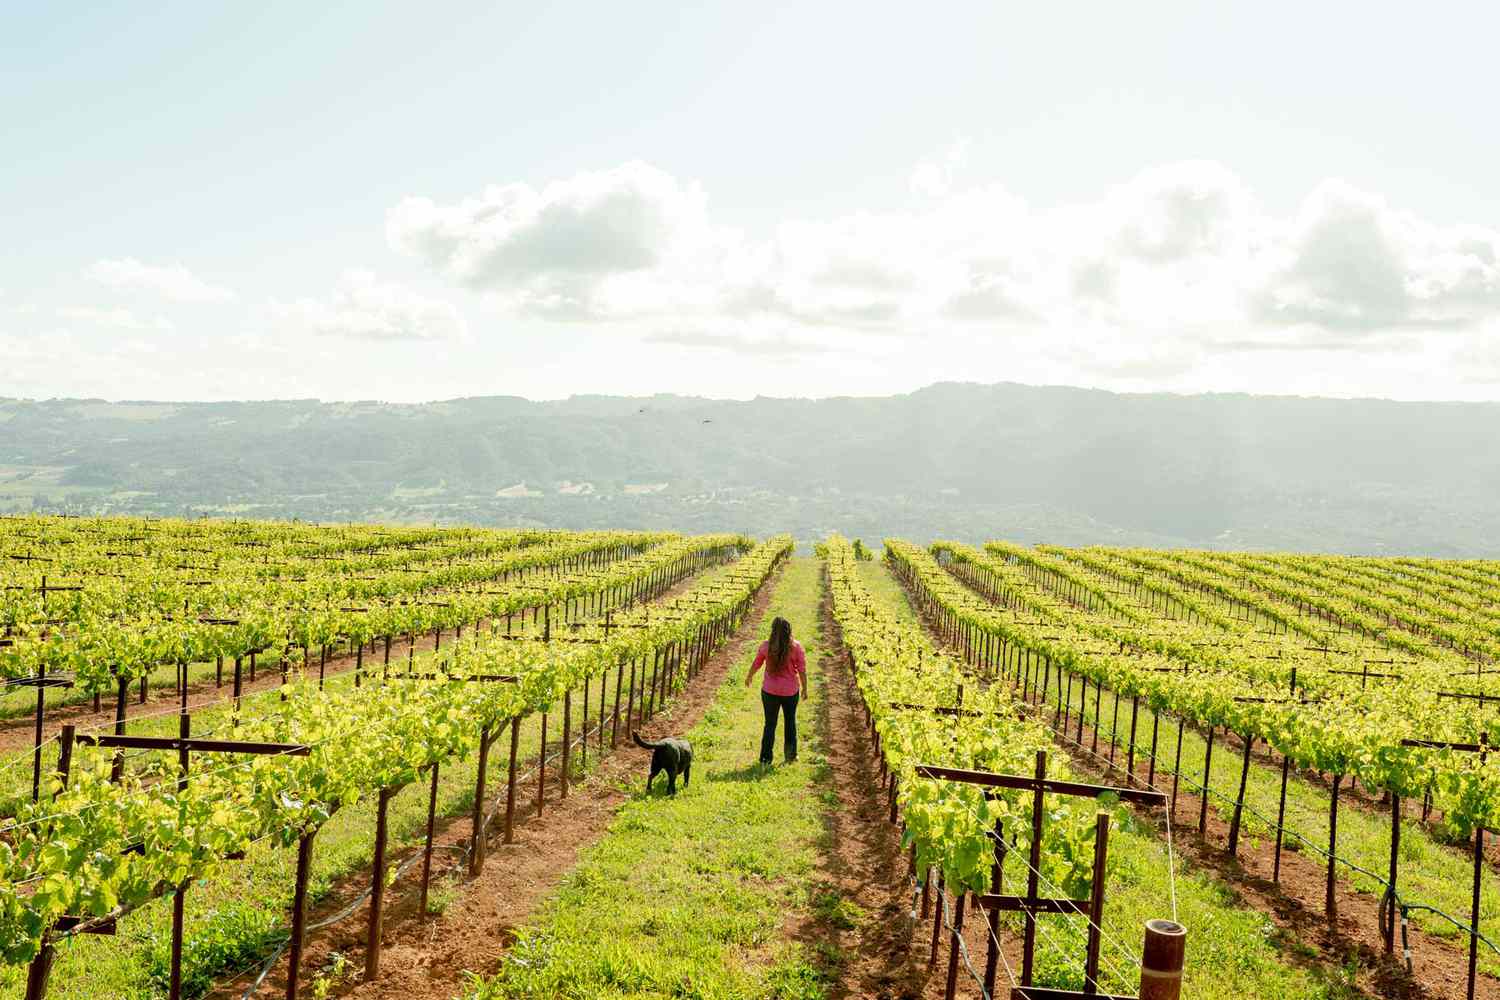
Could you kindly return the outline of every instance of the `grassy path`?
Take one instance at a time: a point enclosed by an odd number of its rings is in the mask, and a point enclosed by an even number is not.
[[[1345,969],[1329,968],[1317,961],[1317,952],[1303,946],[1273,919],[1253,908],[1233,887],[1212,873],[1176,856],[1175,914],[1190,932],[1183,996],[1204,999],[1254,997],[1258,1000],[1344,1000],[1365,995],[1351,983]],[[1110,838],[1111,874],[1106,898],[1103,988],[1133,995],[1137,972],[1127,952],[1138,953],[1144,920],[1173,914],[1173,881],[1169,879],[1168,845],[1149,824],[1121,812]],[[1081,962],[1086,942],[1077,923],[1053,918],[1039,937],[1036,985],[1073,989],[1082,988]],[[881,564],[871,563],[859,567],[870,593],[908,621],[917,618],[897,580]],[[1007,884],[1019,884],[1025,874],[1019,868],[1006,870]],[[977,955],[983,952],[984,940],[976,933],[967,940]],[[960,980],[969,990],[960,996],[977,996],[973,982]],[[1010,948],[1013,966],[1020,949]]]
[[[819,565],[809,558],[791,561],[778,583],[763,621],[748,624],[765,634],[771,616],[785,616],[807,651],[812,696],[799,707],[799,763],[782,764],[779,732],[775,765],[763,770],[757,763],[762,714],[757,683],[747,690],[742,684],[757,643],[748,643],[700,722],[686,733],[695,750],[691,784],[669,799],[660,780],[651,795],[643,792],[643,774],[631,778],[631,797],[620,809],[604,837],[584,853],[580,863],[519,938],[498,976],[475,984],[467,995],[477,1000],[505,997],[689,997],[717,1000],[781,997],[815,1000],[826,995],[826,964],[815,951],[791,940],[797,919],[837,903],[817,896],[817,865],[827,778],[816,719],[821,710],[822,650],[818,633]]]

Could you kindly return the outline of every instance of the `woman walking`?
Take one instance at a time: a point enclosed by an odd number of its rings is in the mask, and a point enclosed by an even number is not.
[[[769,641],[761,644],[744,683],[748,687],[756,673],[764,664],[765,670],[761,695],[765,719],[759,759],[763,765],[771,765],[778,712],[785,714],[784,757],[787,763],[796,762],[797,756],[796,710],[800,696],[807,695],[806,657],[802,645],[792,639],[790,623],[778,616],[772,623]]]

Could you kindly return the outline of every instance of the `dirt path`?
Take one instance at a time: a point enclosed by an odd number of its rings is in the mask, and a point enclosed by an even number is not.
[[[925,963],[924,922],[911,920],[910,862],[901,849],[899,827],[892,824],[861,700],[824,591],[822,626],[830,652],[824,661],[824,695],[827,706],[819,721],[839,804],[825,813],[829,847],[824,856],[823,874],[847,898],[858,904],[864,915],[854,926],[833,933],[834,942],[846,957],[841,976],[829,993],[830,999],[875,998],[886,1000],[943,996],[942,965],[930,970]]]
[[[363,904],[340,923],[309,936],[300,979],[306,995],[312,995],[310,983],[342,955],[351,974],[329,984],[329,996],[415,1000],[450,1000],[464,988],[468,972],[493,973],[498,967],[518,925],[524,922],[577,862],[579,852],[602,835],[633,784],[645,777],[649,753],[623,742],[561,799],[557,781],[548,784],[543,817],[536,820],[533,795],[518,795],[515,843],[505,846],[492,831],[484,871],[472,880],[461,869],[460,851],[446,849],[434,855],[434,894],[442,890],[449,899],[440,916],[418,914],[420,864],[387,891],[380,978],[372,983],[361,983],[369,907]],[[744,623],[655,718],[640,729],[649,738],[683,731],[702,718],[727,670],[743,653],[745,644],[757,636],[764,612],[784,570],[780,570],[761,588]],[[308,919],[311,924],[336,911],[368,886],[368,870],[342,881]],[[471,828],[467,818],[452,819],[438,829],[437,845],[466,846]],[[286,995],[286,961],[284,956],[253,997],[268,999]],[[221,1000],[241,997],[246,984],[229,984],[210,995]],[[409,855],[392,857],[393,869]]]

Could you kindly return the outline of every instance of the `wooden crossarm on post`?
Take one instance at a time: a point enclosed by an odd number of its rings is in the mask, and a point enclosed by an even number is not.
[[[185,738],[152,737],[108,734],[100,735],[80,734],[76,737],[77,743],[105,748],[171,751],[238,753],[268,755],[309,756],[311,748],[308,744],[300,744]]]
[[[1069,898],[1031,898],[1023,896],[989,893],[977,895],[975,899],[981,907],[1002,912],[1030,912],[1036,914],[1075,914],[1087,917],[1090,900],[1076,900]]]
[[[1435,695],[1440,698],[1449,698],[1467,700],[1476,700],[1480,702],[1482,707],[1485,702],[1500,704],[1500,694],[1450,692],[1438,691]]]
[[[916,765],[917,776],[943,780],[949,780],[991,787],[1028,791],[1035,791],[1039,786],[1043,792],[1093,798],[1114,794],[1124,801],[1146,805],[1164,805],[1167,801],[1167,794],[1157,791],[1090,784],[1045,778],[1041,779],[932,765]]]
[[[443,673],[430,673],[408,673],[390,674],[391,679],[433,680],[514,683],[519,681],[518,675],[483,674],[477,675],[458,675]]]
[[[1403,739],[1400,744],[1404,747],[1434,749],[1446,749],[1465,752],[1479,752],[1492,749],[1488,743],[1467,743],[1437,740]]]
[[[51,675],[11,678],[0,681],[0,686],[9,687],[57,688],[71,688],[76,684],[72,677],[61,674],[51,674]],[[0,643],[1,646],[9,643]]]

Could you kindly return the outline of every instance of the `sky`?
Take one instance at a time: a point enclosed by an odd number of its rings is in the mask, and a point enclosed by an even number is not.
[[[192,400],[319,397],[413,402],[462,396],[683,393],[716,397],[886,395],[944,380],[1082,385],[1124,391],[1227,392],[1461,400],[1500,398],[1500,145],[1494,134],[1494,5],[1341,3],[616,3],[22,4],[0,3],[0,382],[0,396]]]

